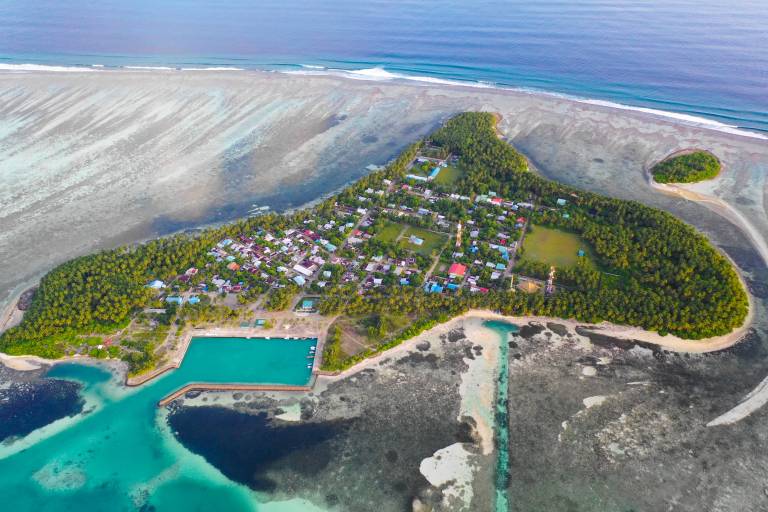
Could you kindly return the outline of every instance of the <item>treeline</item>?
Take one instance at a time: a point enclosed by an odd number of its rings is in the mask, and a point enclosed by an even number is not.
[[[651,172],[655,181],[662,183],[692,183],[716,177],[719,173],[721,169],[721,165],[718,159],[710,153],[705,151],[697,151],[691,153],[683,154],[663,161],[654,166]]]

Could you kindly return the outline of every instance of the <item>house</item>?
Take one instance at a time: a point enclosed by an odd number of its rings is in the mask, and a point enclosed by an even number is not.
[[[443,291],[443,287],[436,283],[432,283],[432,284],[429,289],[430,293],[442,293]]]
[[[297,285],[302,286],[306,283],[306,280],[300,275],[298,275],[294,277],[293,280]]]
[[[157,289],[161,289],[166,287],[165,283],[161,280],[155,280],[153,281],[147,285],[150,288]]]
[[[179,305],[183,304],[183,298],[179,296],[168,296],[170,297],[166,297],[165,302],[175,304]]]
[[[459,263],[453,263],[449,268],[449,276],[452,278],[459,278],[459,277],[463,278],[468,268],[464,265]]]
[[[292,267],[294,271],[295,271],[308,277],[312,275],[312,270],[299,264],[297,264]]]
[[[233,271],[237,271],[240,269],[240,265],[239,264],[235,262],[232,262],[227,265],[227,268]]]
[[[200,302],[200,298],[197,296],[193,296],[188,299],[188,303],[192,305],[198,304]]]
[[[567,201],[565,200],[566,199],[558,198],[556,202],[558,206],[562,206],[566,205]]]

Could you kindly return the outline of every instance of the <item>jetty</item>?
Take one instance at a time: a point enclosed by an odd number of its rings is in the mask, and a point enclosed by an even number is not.
[[[158,407],[163,407],[190,391],[263,391],[306,392],[311,391],[311,386],[306,386],[251,384],[237,384],[215,383],[192,383],[186,385],[165,397],[158,402]]]

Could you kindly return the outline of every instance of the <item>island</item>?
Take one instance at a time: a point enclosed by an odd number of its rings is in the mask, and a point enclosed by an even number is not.
[[[658,183],[694,183],[715,178],[721,172],[721,163],[714,155],[706,151],[695,150],[679,152],[665,159],[654,166],[651,170],[652,177]]]
[[[339,371],[474,308],[509,316],[538,316],[627,325],[691,341],[725,335],[745,324],[750,302],[733,265],[696,230],[668,213],[635,202],[610,198],[554,182],[530,171],[526,159],[496,135],[496,116],[486,112],[468,112],[453,117],[429,136],[408,146],[396,159],[313,207],[284,214],[263,211],[231,223],[80,257],[61,265],[43,277],[20,324],[0,335],[0,352],[54,358],[84,356],[125,360],[134,379],[154,375],[176,365],[193,335],[275,332],[294,332],[299,319],[309,331],[323,330],[319,345],[322,357],[310,364],[313,370]]]

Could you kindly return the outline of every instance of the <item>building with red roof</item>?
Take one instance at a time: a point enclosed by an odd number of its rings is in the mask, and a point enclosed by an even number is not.
[[[449,269],[449,276],[453,278],[459,277],[463,277],[467,271],[467,267],[465,265],[457,263],[453,263]]]

